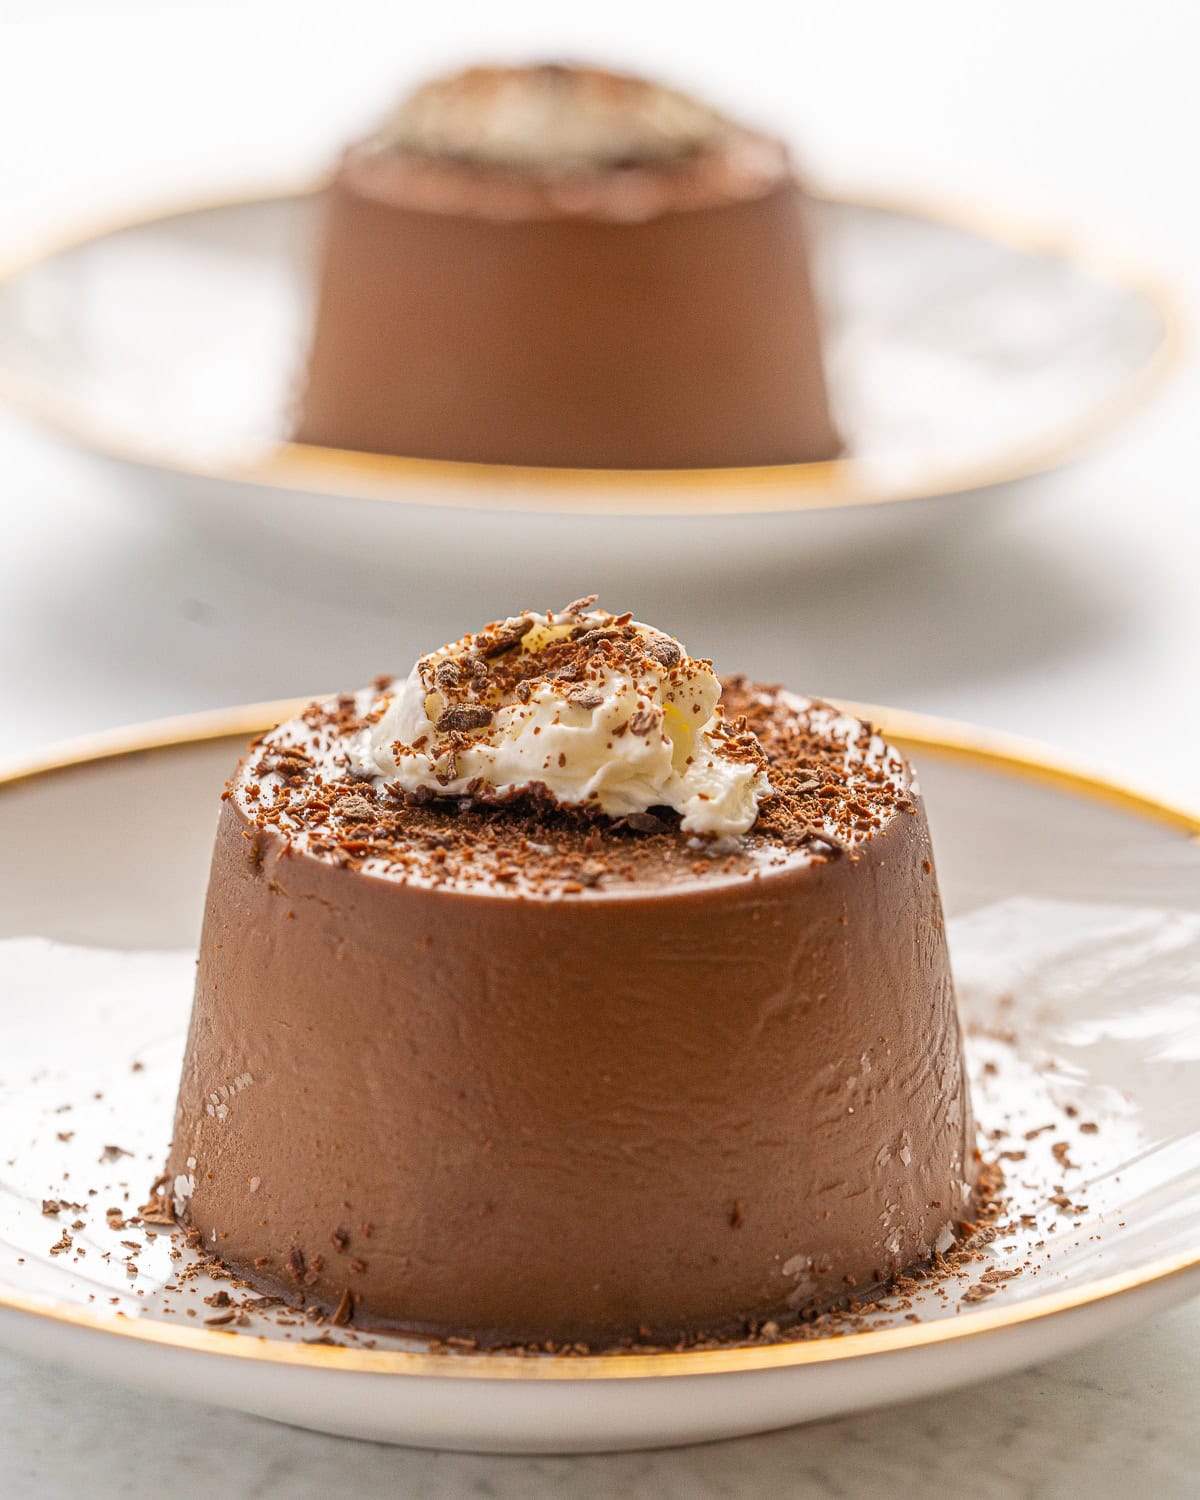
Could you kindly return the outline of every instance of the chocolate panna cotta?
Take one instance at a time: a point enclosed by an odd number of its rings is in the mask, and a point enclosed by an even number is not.
[[[375,135],[347,149],[328,188],[315,320],[294,433],[299,442],[389,454],[513,465],[631,468],[761,465],[831,459],[842,446],[829,412],[809,258],[806,196],[783,145],[661,85],[590,67],[473,68],[426,84],[401,103]]]
[[[506,619],[420,659],[408,676],[318,705],[259,740],[231,779],[220,816],[167,1183],[175,1212],[201,1245],[255,1285],[367,1326],[497,1344],[587,1345],[734,1337],[857,1297],[948,1247],[970,1214],[978,1158],[926,817],[910,766],[869,727],[828,705],[713,671],[666,635],[585,599],[561,611]]]

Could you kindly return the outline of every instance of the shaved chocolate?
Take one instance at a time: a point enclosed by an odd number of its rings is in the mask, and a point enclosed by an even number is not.
[[[643,736],[649,734],[659,721],[658,716],[653,710],[642,709],[636,711],[631,717],[629,723],[630,732],[636,736]]]
[[[529,617],[523,617],[515,622],[511,628],[498,628],[491,637],[483,640],[480,647],[482,657],[490,659],[503,654],[518,646],[533,623]]]
[[[678,643],[669,637],[652,638],[646,645],[647,653],[667,668],[677,666],[682,658],[682,651]]]
[[[350,1323],[353,1311],[353,1298],[349,1288],[344,1288],[336,1308],[331,1316],[332,1325],[340,1327]]]
[[[338,816],[349,824],[373,821],[376,813],[376,807],[373,801],[369,800],[360,793],[355,793],[338,799],[336,809]],[[310,809],[314,804],[310,803]]]
[[[471,706],[461,705],[448,708],[443,711],[436,722],[436,728],[439,733],[456,732],[467,732],[488,727],[494,718],[492,710],[482,706]]]

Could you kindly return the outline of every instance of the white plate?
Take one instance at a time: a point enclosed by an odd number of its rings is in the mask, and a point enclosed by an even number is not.
[[[340,556],[392,574],[476,566],[500,556],[534,571],[569,548],[586,548],[598,578],[609,565],[654,570],[761,556],[764,547],[786,547],[807,564],[913,526],[922,508],[888,502],[942,499],[1000,485],[1054,467],[1106,433],[1150,387],[1176,345],[1177,319],[1170,298],[1141,273],[1074,251],[1055,239],[888,203],[823,197],[814,204],[818,273],[828,310],[831,393],[850,456],[832,463],[741,469],[650,472],[513,468],[363,455],[287,444],[288,416],[309,324],[318,199],[306,192],[184,209],[98,231],[26,262],[0,278],[0,393],[84,450],[114,464],[125,487],[171,499],[189,518],[217,527],[234,520],[243,545],[256,533],[297,547],[316,537],[323,559]],[[514,527],[513,512],[539,518]]]
[[[578,1451],[672,1444],[750,1433],[941,1390],[1060,1354],[1200,1290],[1200,821],[946,724],[882,711],[875,717],[917,756],[933,822],[981,1122],[1027,1153],[1009,1164],[1013,1211],[1032,1220],[1000,1238],[967,1273],[903,1306],[883,1304],[860,1331],[800,1344],[563,1359],[436,1353],[417,1345],[332,1331],[345,1348],[309,1344],[316,1327],[255,1322],[235,1333],[204,1326],[206,1282],[175,1293],[168,1237],[108,1227],[105,1209],[133,1210],[160,1165],[167,1139],[217,793],[248,732],[287,715],[296,705],[273,705],[120,733],[0,777],[0,1006],[0,1336],[11,1345],[109,1378],[337,1433],[419,1445],[499,1451]],[[78,1200],[77,1211],[42,1216],[44,1197]],[[143,1242],[131,1275],[121,1239]],[[102,1163],[107,1145],[134,1153]],[[1068,1211],[1048,1200],[1062,1182]],[[71,1249],[49,1254],[65,1227]],[[1065,1139],[1069,1167],[1053,1151]]]

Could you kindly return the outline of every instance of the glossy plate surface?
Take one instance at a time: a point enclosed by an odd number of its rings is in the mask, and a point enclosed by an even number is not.
[[[249,732],[288,714],[286,703],[123,732],[12,771],[0,782],[0,844],[11,854],[0,872],[0,1139],[0,1338],[109,1377],[331,1431],[395,1442],[501,1451],[564,1451],[668,1444],[747,1433],[943,1389],[1066,1351],[1200,1288],[1200,821],[939,722],[878,711],[883,727],[916,755],[936,840],[981,1125],[1007,1150],[1014,1226],[961,1275],[903,1305],[883,1303],[853,1333],[797,1344],[564,1359],[432,1353],[420,1345],[256,1317],[244,1328],[210,1327],[212,1282],[179,1283],[167,1236],[109,1224],[106,1211],[133,1212],[159,1167],[167,1140],[218,789]],[[46,1197],[69,1200],[55,1217],[41,1212]]]
[[[288,418],[309,325],[319,198],[302,192],[174,211],[97,232],[28,260],[0,279],[0,393],[84,451],[119,465],[121,476],[211,523],[235,518],[243,538],[257,530],[297,544],[316,527],[325,546],[371,562],[390,538],[389,567],[402,572],[412,555],[428,561],[451,536],[459,558],[511,553],[585,542],[597,556],[630,551],[631,529],[603,524],[614,515],[672,523],[636,538],[643,546],[668,539],[674,550],[763,545],[763,527],[746,528],[745,517],[773,518],[772,538],[804,552],[852,545],[868,524],[855,509],[973,492],[1051,469],[1105,434],[1150,388],[1177,344],[1177,321],[1170,297],[1143,274],[1036,234],[890,203],[821,197],[814,204],[817,269],[827,308],[829,378],[849,456],[833,463],[722,470],[620,471],[519,468],[385,457],[288,444]],[[512,512],[537,513],[541,525],[513,531]],[[904,523],[872,513],[871,528]],[[336,526],[352,516],[371,529]]]

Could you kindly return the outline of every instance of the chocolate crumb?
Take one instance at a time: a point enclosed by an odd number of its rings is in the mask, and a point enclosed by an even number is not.
[[[440,714],[435,726],[438,733],[459,732],[468,732],[488,727],[493,721],[493,711],[483,706],[467,705],[455,705],[446,709]]]
[[[662,665],[669,669],[679,665],[682,659],[682,652],[678,643],[668,636],[652,637],[645,645],[646,653],[652,657]]]
[[[648,735],[654,728],[658,722],[658,716],[654,711],[647,709],[638,709],[631,717],[629,721],[629,729],[632,734],[639,737]]]

